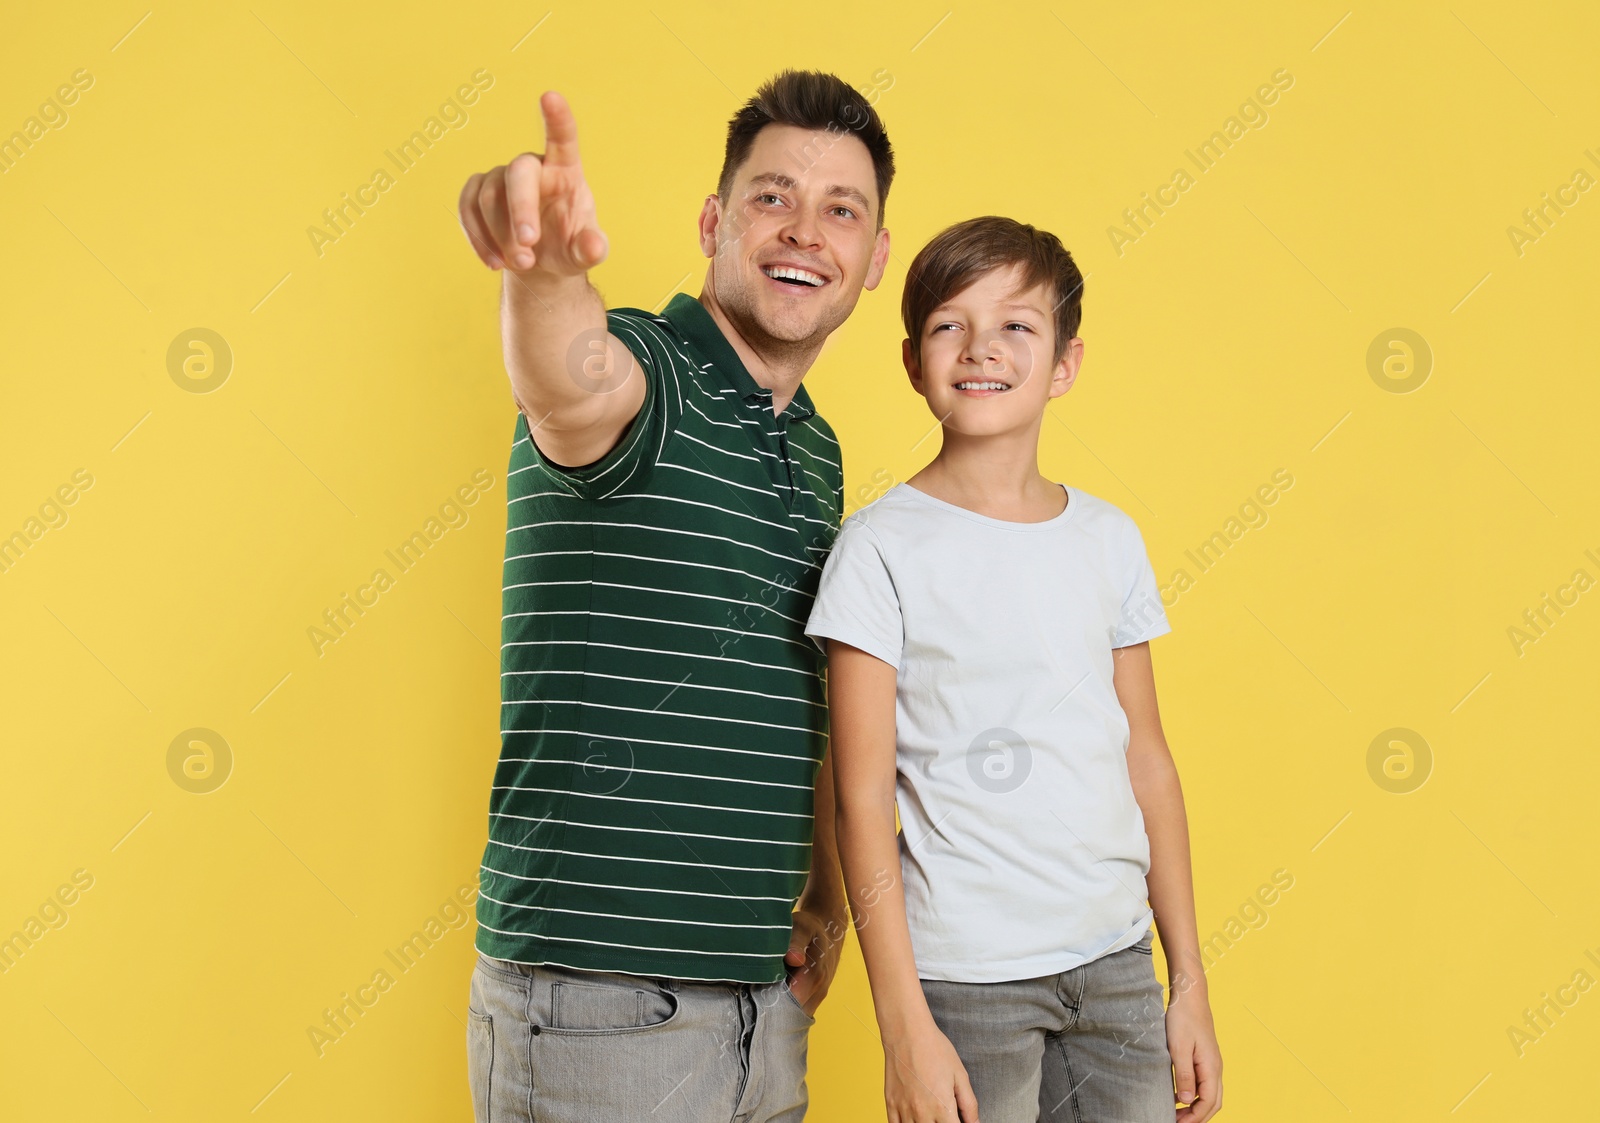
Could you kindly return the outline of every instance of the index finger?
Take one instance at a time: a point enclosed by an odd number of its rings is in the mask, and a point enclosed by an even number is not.
[[[546,146],[543,160],[546,165],[567,166],[576,166],[580,163],[575,119],[568,104],[562,95],[553,90],[545,92],[540,101],[545,130]]]

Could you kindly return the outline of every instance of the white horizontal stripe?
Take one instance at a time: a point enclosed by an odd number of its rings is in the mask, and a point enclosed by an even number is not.
[[[491,837],[487,840],[490,845],[532,852],[550,853],[601,860],[627,861],[696,868],[719,869],[737,872],[756,873],[772,873],[795,876],[808,874],[810,869],[792,870],[746,866],[723,865],[696,861],[693,862],[579,851],[504,843]]]
[[[505,818],[537,823],[553,823],[587,829],[596,829],[688,837],[762,845],[809,846],[807,842],[793,842],[785,840],[755,839],[701,833],[582,822],[551,817],[538,818],[501,812],[491,812],[490,818]],[[611,888],[625,888],[615,885]]]
[[[578,498],[573,493],[564,491],[549,491],[545,492],[536,492],[516,497],[508,501],[508,506],[517,502],[533,498],[555,496],[569,498]]]
[[[585,670],[543,669],[539,670],[513,671],[502,672],[501,678],[527,675],[531,676],[547,674],[575,674],[624,681],[647,683],[678,688],[683,687],[749,695],[781,702],[797,702],[822,708],[825,703],[783,695],[775,695],[764,692],[739,688],[663,680],[611,674]]]
[[[670,461],[664,460],[657,466],[672,468],[694,474],[723,483],[769,497],[774,496],[771,486],[761,487],[738,483],[732,480]]]
[[[841,447],[838,441],[827,435],[827,433],[823,432],[820,426],[812,425],[808,425],[808,429],[837,448]],[[817,417],[813,413],[812,418]]]
[[[714,426],[739,429],[742,431],[743,427],[739,422],[719,421],[713,419],[707,415],[695,405],[692,398],[685,398],[685,404],[710,424]],[[752,445],[752,451],[758,455],[781,461],[781,457],[777,454],[765,449]],[[721,405],[727,404],[723,399],[719,399],[707,393],[706,396]]]
[[[481,871],[517,880],[580,886],[631,892],[646,892],[703,897],[733,901],[762,901],[791,902],[789,897],[748,896],[643,886],[630,886],[595,883],[559,878],[535,877],[509,873],[480,863]]]
[[[799,762],[804,760],[810,763],[809,758],[796,757],[788,754],[762,752],[757,750],[660,740],[638,737],[624,737],[587,730],[545,728],[499,730],[502,736],[510,734],[557,734],[634,743],[732,753]]]
[[[530,699],[518,701],[503,701],[501,706],[567,704],[588,708],[678,717],[690,720],[715,721],[797,732],[820,737],[823,731],[809,728],[714,715],[620,706],[575,699]]]
[[[648,648],[581,640],[543,640],[539,641],[515,641],[503,644],[501,648],[508,647],[544,645],[588,645],[675,657],[704,659],[733,662],[754,667],[796,673],[820,680],[822,676],[816,672],[802,669],[714,655],[705,655],[696,653]]]
[[[694,436],[690,433],[684,431],[679,434],[685,439],[717,452],[753,462],[760,463],[757,456],[738,452],[717,446]]]
[[[676,534],[719,541],[733,545],[753,549],[773,557],[809,568],[820,568],[815,562],[811,562],[721,535],[646,524],[607,522],[606,527],[636,529]],[[514,527],[507,531],[507,535],[519,531],[560,525],[594,527],[595,523],[590,520],[548,520],[541,522]],[[785,524],[771,523],[766,525],[785,534],[792,533],[792,528]]]
[[[678,503],[695,506],[750,520],[772,529],[780,529],[786,532],[792,532],[792,528],[785,523],[775,522],[760,517],[756,515],[732,510],[728,508],[680,497],[645,493],[632,498]],[[809,520],[827,526],[832,525],[822,520]]]
[[[792,644],[808,651],[816,651],[815,645],[808,640],[804,642],[751,630],[743,631],[733,628],[689,622],[586,610],[538,610],[502,615],[502,621],[515,618],[548,615],[584,615],[622,619],[666,625],[735,633],[741,637],[754,636]],[[502,643],[502,649],[510,644]]]
[[[612,582],[589,579],[564,579],[560,580],[543,580],[520,583],[513,587],[522,588],[561,585],[588,585],[664,595],[675,595],[716,601],[753,608],[761,608],[783,619],[799,625],[804,625],[806,620],[781,613],[774,607],[758,601],[751,601],[747,598],[734,598],[654,586],[638,586],[617,582]],[[523,614],[508,614],[515,617]]]
[[[491,791],[539,792],[545,794],[646,804],[655,804],[732,814],[750,814],[801,819],[813,819],[812,815],[804,813],[795,813],[749,808],[723,807],[685,802],[620,796],[607,793],[595,793],[570,790],[563,791],[541,788],[510,785],[492,785]]]
[[[811,785],[797,784],[722,776],[714,776],[695,773],[685,773],[667,770],[658,770],[604,763],[596,767],[601,772],[614,770],[630,774],[658,775],[698,781],[738,783],[805,791],[813,790]],[[547,758],[517,758],[501,757],[501,762],[547,764],[557,764],[580,768],[588,768],[589,761],[558,760]]]
[[[525,905],[504,901],[485,892],[480,887],[479,896],[502,906],[532,911],[540,911],[585,916],[599,917],[645,923],[666,923],[727,928],[773,930],[790,930],[793,924],[740,924],[694,920],[687,920],[659,917],[644,917],[533,905]]]
[[[592,550],[569,550],[547,551],[507,556],[504,560],[508,563],[512,561],[536,557],[566,555],[593,554]],[[508,586],[504,588],[521,587],[519,586]]]
[[[732,956],[762,958],[769,958],[768,953],[760,953],[724,951],[703,951],[686,948],[663,948],[619,943],[540,934],[536,937],[528,933],[497,929],[480,921],[478,926],[500,934],[525,938],[536,938],[540,940],[561,943],[579,943],[610,947],[677,954],[687,954],[717,956]],[[579,970],[594,970],[590,967]],[[546,963],[555,963],[547,959]]]
[[[787,582],[765,578],[738,568],[680,559],[659,557],[650,557],[619,552],[603,551],[593,551],[595,556],[610,557],[672,565],[677,565],[708,569],[726,573],[738,574],[749,579],[784,589],[793,589],[798,588],[793,581]]]

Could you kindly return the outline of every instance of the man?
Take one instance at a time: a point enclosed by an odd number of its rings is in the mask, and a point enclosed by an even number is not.
[[[555,91],[541,98],[548,148],[469,179],[461,195],[461,222],[484,264],[503,271],[502,344],[518,415],[508,477],[508,528],[504,574],[502,743],[478,898],[478,962],[470,985],[469,1068],[477,1120],[799,1121],[804,1116],[806,1035],[835,968],[847,918],[833,832],[821,659],[802,630],[842,509],[840,449],[800,383],[827,339],[882,277],[890,248],[882,211],[894,170],[890,142],[868,100],[832,75],[787,71],[764,86],[730,121],[722,175],[698,218],[701,249],[710,260],[699,300],[677,294],[660,314],[606,307],[585,276],[608,252],[580,164],[574,115]]]

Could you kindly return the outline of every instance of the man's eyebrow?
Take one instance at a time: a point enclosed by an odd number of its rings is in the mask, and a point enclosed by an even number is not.
[[[830,197],[841,197],[856,202],[864,211],[871,212],[871,203],[861,190],[847,185],[830,184],[825,189],[825,194]],[[768,185],[784,189],[790,189],[796,186],[797,182],[793,177],[781,172],[767,172],[753,176],[749,182],[751,187]]]

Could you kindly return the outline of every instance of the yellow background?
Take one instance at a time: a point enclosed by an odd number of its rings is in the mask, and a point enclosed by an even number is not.
[[[1197,580],[1170,609],[1174,633],[1154,645],[1165,720],[1190,803],[1201,936],[1220,929],[1278,868],[1295,884],[1209,971],[1234,1121],[1592,1118],[1600,991],[1590,991],[1519,1057],[1506,1030],[1582,968],[1599,980],[1593,701],[1600,592],[1589,591],[1520,655],[1506,631],[1579,568],[1600,579],[1592,332],[1600,193],[1588,192],[1519,256],[1506,229],[1600,151],[1594,8],[1568,2],[1531,14],[1488,3],[1180,8],[692,5],[322,4],[269,0],[253,5],[31,5],[8,14],[0,135],[10,135],[79,67],[95,77],[69,116],[1,177],[0,534],[11,534],[80,468],[95,482],[0,580],[4,761],[0,937],[17,929],[79,868],[94,884],[0,979],[0,1114],[9,1119],[469,1119],[463,1040],[471,929],[453,930],[320,1058],[306,1030],[475,875],[497,742],[497,646],[506,462],[514,415],[499,354],[496,278],[469,253],[453,214],[464,177],[542,143],[535,99],[555,87],[572,101],[612,258],[594,275],[610,304],[655,307],[703,277],[693,222],[719,168],[725,121],[761,80],[785,66],[828,68],[862,89],[891,76],[879,100],[901,167],[887,209],[895,253],[887,279],[829,345],[807,383],[844,442],[849,489],[908,476],[933,453],[932,420],[898,368],[900,282],[916,248],[948,222],[1003,213],[1059,232],[1087,272],[1083,375],[1045,423],[1042,467],[1132,513],[1164,583],[1182,566]],[[868,992],[853,943],[811,1041],[813,1119],[880,1120],[880,1060]],[[481,66],[495,78],[471,113],[319,258],[305,232]],[[316,654],[306,630],[481,468],[494,488],[337,643]],[[1295,83],[1252,131],[1120,256],[1107,232],[1280,67]],[[168,776],[168,744],[192,726],[218,731],[232,749],[232,774],[218,791],[194,795]],[[168,376],[168,345],[194,326],[221,333],[235,360],[221,389],[191,394]],[[1427,783],[1404,795],[1382,789],[1367,770],[1368,744],[1394,726],[1417,731],[1432,749]],[[1420,389],[1393,394],[1368,374],[1368,344],[1395,326],[1421,333],[1434,360]],[[1295,484],[1202,576],[1184,559],[1280,468]]]

